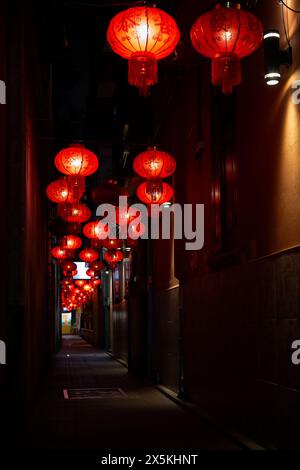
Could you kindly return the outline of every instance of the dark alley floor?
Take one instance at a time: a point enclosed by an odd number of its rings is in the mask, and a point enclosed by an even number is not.
[[[240,449],[235,443],[205,422],[188,413],[157,390],[140,382],[128,374],[126,368],[111,358],[104,352],[95,349],[79,338],[79,337],[64,338],[62,350],[56,357],[54,368],[48,379],[32,414],[27,432],[26,449],[78,450],[135,449],[141,450],[150,449],[204,449],[235,450]],[[121,394],[116,390],[117,396],[92,399],[64,399],[64,389],[105,388],[121,388]]]

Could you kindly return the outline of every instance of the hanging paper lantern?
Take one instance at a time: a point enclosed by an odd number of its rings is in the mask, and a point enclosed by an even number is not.
[[[81,279],[79,280],[75,280],[75,285],[79,287],[83,287],[86,283],[86,281]]]
[[[93,240],[102,240],[106,238],[109,234],[110,231],[108,225],[103,224],[99,221],[93,221],[95,222],[90,222],[83,227],[83,232],[86,237]]]
[[[74,176],[79,175],[85,177],[90,175],[97,171],[99,165],[97,156],[92,152],[87,149],[81,144],[73,144],[68,147],[62,150],[56,155],[55,160],[55,165],[58,170],[62,173],[68,176]]]
[[[66,221],[72,223],[82,223],[88,221],[91,216],[91,212],[89,208],[84,204],[80,204],[78,203],[76,204],[72,204],[68,213],[66,217]]]
[[[95,271],[91,269],[88,269],[86,272],[87,276],[92,277],[96,276],[95,275]]]
[[[191,40],[194,47],[198,52],[208,58],[212,59],[212,83],[217,86],[221,86],[223,93],[227,94],[232,92],[232,87],[241,83],[241,70],[240,59],[253,53],[261,44],[263,37],[263,26],[259,19],[251,13],[240,9],[238,5],[227,1],[226,7],[219,4],[212,10],[199,17],[194,24],[191,30]]]
[[[169,154],[165,152],[157,150],[155,146],[154,148],[150,148],[146,151],[136,156],[133,163],[133,168],[136,173],[140,176],[147,179],[152,180],[160,180],[168,177],[172,175],[176,168],[176,162],[174,158]]]
[[[62,150],[56,155],[54,163],[58,170],[62,173],[68,176],[69,183],[77,201],[79,200],[79,194],[84,192],[85,188],[85,177],[90,175],[97,171],[99,165],[97,156],[83,145],[81,144],[73,144]]]
[[[138,87],[141,95],[146,96],[148,92],[148,88],[158,82],[157,71],[157,61],[164,58],[173,53],[180,39],[180,32],[174,19],[169,15],[163,11],[157,8],[149,7],[145,5],[127,9],[119,13],[111,21],[107,33],[107,39],[114,52],[124,58],[129,60],[128,80],[131,85]]]
[[[65,235],[61,241],[61,246],[66,249],[71,250],[75,250],[81,247],[82,243],[82,241],[80,237],[72,235],[67,235],[66,237]]]
[[[99,255],[97,251],[92,249],[83,249],[79,254],[79,258],[87,263],[89,263],[98,259],[99,257]]]
[[[107,238],[107,239],[103,241],[103,246],[108,249],[117,249],[122,247],[123,245],[123,241],[124,240],[120,239]]]
[[[93,286],[89,284],[85,284],[83,287],[83,290],[86,292],[93,292],[94,290]]]
[[[67,179],[63,178],[54,181],[49,184],[46,189],[46,194],[49,200],[53,202],[58,204],[65,203],[69,203],[76,202],[74,199],[74,195],[70,189]]]
[[[95,271],[95,272],[100,271],[104,268],[104,266],[102,262],[97,260],[98,261],[94,261],[89,264],[89,268]]]
[[[51,253],[54,259],[62,260],[68,258],[68,251],[63,248],[59,246],[57,246],[52,249]]]
[[[91,198],[94,203],[98,205],[104,203],[108,203],[117,206],[119,203],[119,197],[124,196],[128,197],[128,191],[124,188],[119,186],[117,181],[111,179],[104,182],[101,186],[97,186],[91,193]]]
[[[159,188],[156,184],[156,182],[147,182],[142,184],[138,186],[137,191],[137,195],[139,199],[143,202],[147,204],[162,204],[168,202],[172,199],[173,195],[173,189],[166,183],[162,182],[162,188]]]
[[[94,286],[101,285],[101,280],[99,279],[94,279],[92,280],[91,281],[91,282]]]
[[[104,254],[104,258],[106,262],[115,264],[123,260],[123,254],[118,250],[109,250]]]
[[[61,264],[61,266],[62,270],[67,272],[68,273],[76,270],[77,267],[75,263],[71,261],[66,261]]]

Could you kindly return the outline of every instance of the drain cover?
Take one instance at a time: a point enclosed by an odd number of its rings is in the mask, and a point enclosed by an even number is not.
[[[86,388],[82,389],[64,389],[63,391],[64,399],[68,400],[89,399],[122,398],[127,397],[127,394],[120,388]]]

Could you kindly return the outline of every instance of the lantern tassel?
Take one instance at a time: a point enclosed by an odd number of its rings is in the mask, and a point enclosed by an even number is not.
[[[233,86],[237,85],[241,83],[241,66],[239,57],[235,55],[227,55],[229,56],[224,56],[213,59],[212,64],[212,83],[217,86],[221,86],[223,94],[231,94],[232,92]]]
[[[150,53],[133,53],[129,61],[128,76],[128,80],[130,84],[139,88],[139,92],[140,96],[147,96],[149,87],[157,83],[158,79],[158,74],[157,61],[155,55]]]

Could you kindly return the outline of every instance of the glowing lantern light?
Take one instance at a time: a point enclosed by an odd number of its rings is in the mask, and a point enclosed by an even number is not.
[[[79,256],[81,260],[87,262],[85,263],[89,263],[98,259],[99,257],[99,255],[97,251],[92,249],[83,249],[79,254]]]
[[[95,272],[100,271],[104,268],[104,266],[102,262],[100,261],[94,261],[89,264],[89,268],[95,271]]]
[[[61,246],[66,249],[71,250],[75,250],[81,247],[82,243],[82,241],[80,237],[72,235],[68,235],[64,237],[63,238],[61,242]]]
[[[72,204],[68,213],[66,217],[66,220],[71,223],[82,223],[88,221],[91,216],[91,212],[89,208],[84,204]]]
[[[59,246],[55,247],[54,247],[51,252],[52,256],[56,259],[61,260],[68,258],[68,254],[66,250],[63,248]]]
[[[137,195],[139,199],[143,202],[147,204],[155,203],[156,204],[162,204],[168,202],[172,199],[173,195],[173,189],[166,183],[162,182],[162,189],[158,188],[154,181],[153,186],[151,186],[150,182],[140,184],[137,189]]]
[[[77,202],[79,199],[78,194],[85,191],[85,177],[90,175],[97,171],[99,165],[97,156],[83,145],[81,144],[73,144],[62,150],[56,155],[54,163],[57,169],[62,173],[68,176],[69,183],[75,195]]]
[[[241,83],[241,70],[240,59],[253,53],[261,44],[263,37],[263,27],[259,19],[252,14],[239,8],[239,5],[228,2],[225,7],[219,4],[212,10],[199,17],[194,24],[191,30],[191,40],[194,47],[198,52],[208,58],[212,59],[212,83],[217,86],[221,86],[223,93],[227,94],[232,92],[232,87]]]
[[[154,146],[154,148],[150,148],[146,151],[136,156],[133,163],[133,168],[136,173],[140,176],[147,179],[152,180],[160,180],[168,177],[172,175],[176,168],[176,162],[174,158],[169,154],[165,152],[157,150]]]
[[[118,250],[108,250],[104,255],[104,260],[110,264],[116,264],[121,261],[123,260],[123,254]]]
[[[122,239],[118,239],[108,238],[107,239],[103,241],[103,246],[108,249],[116,249],[121,248],[123,244],[123,240]]]
[[[63,262],[61,266],[62,270],[67,272],[68,273],[73,271],[76,270],[76,264],[71,261],[67,261]]]
[[[75,280],[75,285],[79,287],[83,287],[86,283],[86,281],[84,280]]]
[[[96,276],[95,275],[95,271],[91,269],[88,269],[86,272],[87,276],[92,277]]]
[[[76,202],[74,198],[74,195],[70,189],[68,182],[65,178],[61,178],[59,179],[54,181],[49,184],[46,189],[46,194],[49,200],[53,202],[58,204],[65,203],[69,203]]]
[[[94,286],[101,285],[101,280],[99,279],[94,279],[91,281]]]
[[[86,284],[83,286],[83,290],[87,292],[93,292],[94,290],[93,286],[90,285],[90,284]]]
[[[56,155],[55,160],[55,165],[58,170],[62,173],[68,176],[74,176],[79,175],[85,177],[90,175],[97,171],[99,165],[97,156],[92,152],[87,149],[81,144],[73,144],[68,147],[62,150]]]
[[[104,225],[99,221],[93,221],[95,222],[90,222],[83,227],[83,232],[86,237],[90,239],[97,240],[102,240],[106,238],[109,234],[109,229],[108,225]]]
[[[141,95],[146,96],[148,92],[148,88],[158,82],[157,71],[157,61],[164,58],[173,53],[180,39],[180,32],[174,19],[169,15],[160,9],[146,6],[140,6],[138,7],[130,8],[117,14],[110,22],[107,33],[107,39],[114,52],[124,58],[129,60],[128,80],[131,85],[138,87]]]

